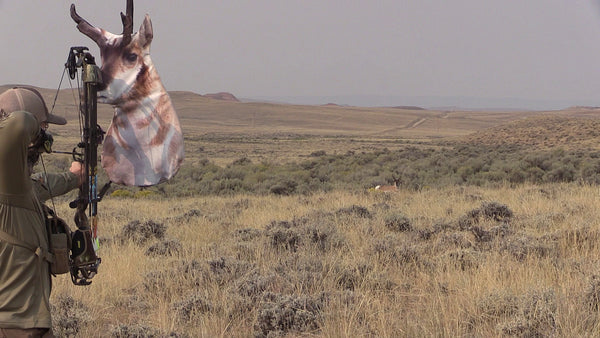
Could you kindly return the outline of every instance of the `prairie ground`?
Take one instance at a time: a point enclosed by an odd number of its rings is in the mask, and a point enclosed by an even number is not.
[[[341,191],[303,196],[260,196],[200,197],[164,200],[111,198],[104,202],[101,223],[102,243],[100,272],[87,287],[74,287],[66,274],[54,279],[55,332],[67,336],[176,336],[180,337],[315,336],[371,336],[394,337],[434,336],[600,336],[600,270],[598,265],[600,232],[599,187],[574,184],[555,184],[496,188],[456,187],[385,193],[370,191],[349,193]]]

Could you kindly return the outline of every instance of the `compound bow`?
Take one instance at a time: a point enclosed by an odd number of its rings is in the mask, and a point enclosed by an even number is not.
[[[104,185],[102,189],[98,192],[98,172],[97,168],[98,160],[97,148],[103,141],[104,132],[97,122],[97,96],[98,86],[102,84],[101,72],[95,61],[94,57],[89,53],[87,47],[71,47],[65,67],[71,79],[75,79],[78,74],[78,69],[81,69],[81,79],[84,88],[82,97],[79,105],[81,134],[81,141],[73,151],[73,159],[82,163],[84,175],[84,181],[80,186],[78,197],[69,204],[71,208],[76,209],[74,220],[78,229],[73,233],[71,255],[71,279],[75,285],[89,285],[92,279],[97,273],[101,260],[97,255],[99,244],[97,233],[98,222],[97,211],[98,203],[109,188],[110,182]]]

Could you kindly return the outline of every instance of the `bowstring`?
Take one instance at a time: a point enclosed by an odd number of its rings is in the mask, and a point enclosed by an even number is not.
[[[46,187],[50,195],[53,213],[58,216],[55,203],[53,194],[50,186],[48,183],[47,171],[46,168],[43,154],[40,154],[40,160],[42,165],[43,173],[43,179],[46,183]],[[53,101],[52,108],[51,106],[50,114],[52,114],[56,105],[57,100],[67,68],[64,67]]]
[[[56,103],[62,84],[67,68],[65,67],[63,70],[56,93],[55,94],[52,106],[50,112],[50,114],[52,114],[54,110]]]
[[[40,156],[40,160],[42,165],[43,171],[43,178],[46,183],[46,187],[50,195],[50,199],[52,204],[52,209],[55,215],[58,217],[58,215],[55,203],[53,194],[49,184],[48,183],[47,173],[43,155],[41,153]]]
[[[46,183],[46,187],[49,193],[53,212],[58,218],[58,214],[57,212],[53,194],[50,186],[48,183],[47,171],[46,168],[43,154],[40,154],[40,160],[42,165],[43,175],[43,179]],[[52,114],[56,105],[57,99],[61,89],[65,74],[68,68],[65,66],[62,73],[58,86],[57,90],[54,97],[52,106],[50,112]],[[79,113],[78,114],[79,123],[80,135],[83,133],[81,107],[81,102],[80,100],[78,105],[77,105]],[[75,71],[76,77],[77,89],[78,97],[82,98],[81,97],[81,89],[80,84],[79,73]],[[69,76],[69,83],[74,102],[77,103],[77,99],[76,99],[72,81]]]
[[[81,103],[82,105],[81,98],[81,88],[82,84],[80,83],[82,80],[80,82],[79,76],[79,72],[75,72],[76,76],[77,92],[77,97],[80,97],[79,102],[77,106],[78,112],[77,116],[78,114],[80,136],[84,135],[83,134],[83,123],[84,125],[82,110]],[[72,81],[70,77],[69,78],[69,82],[74,101],[75,102],[77,102],[77,99],[75,97],[75,92],[74,90]]]

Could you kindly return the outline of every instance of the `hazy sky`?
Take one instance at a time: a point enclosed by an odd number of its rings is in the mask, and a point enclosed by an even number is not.
[[[577,104],[600,105],[600,5],[594,0],[516,0],[491,1],[473,0],[203,0],[139,1],[135,2],[134,32],[138,29],[146,12],[151,16],[155,35],[152,47],[153,60],[168,90],[190,90],[200,94],[227,91],[244,98],[260,97],[376,95],[399,97],[432,97],[519,98],[531,100],[562,100]],[[74,1],[80,15],[93,24],[115,33],[123,31],[118,13],[125,10],[125,0],[80,1],[0,0],[0,84],[18,83],[50,88],[57,88],[69,46],[86,44],[99,61],[99,53],[94,43],[77,30],[69,15],[69,6]]]

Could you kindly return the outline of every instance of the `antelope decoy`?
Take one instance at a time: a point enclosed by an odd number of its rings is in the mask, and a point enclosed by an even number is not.
[[[147,14],[138,32],[133,34],[133,0],[127,0],[126,14],[121,13],[123,28],[122,34],[118,35],[93,26],[77,14],[74,3],[71,7],[71,16],[80,32],[92,39],[99,47],[102,61],[101,70],[104,85],[98,90],[98,102],[114,105],[115,109],[113,118],[105,137],[102,153],[102,165],[112,182],[132,186],[150,186],[166,181],[176,174],[184,158],[184,145],[183,136],[179,120],[169,95],[163,85],[150,57],[150,47],[153,37],[152,22]]]

